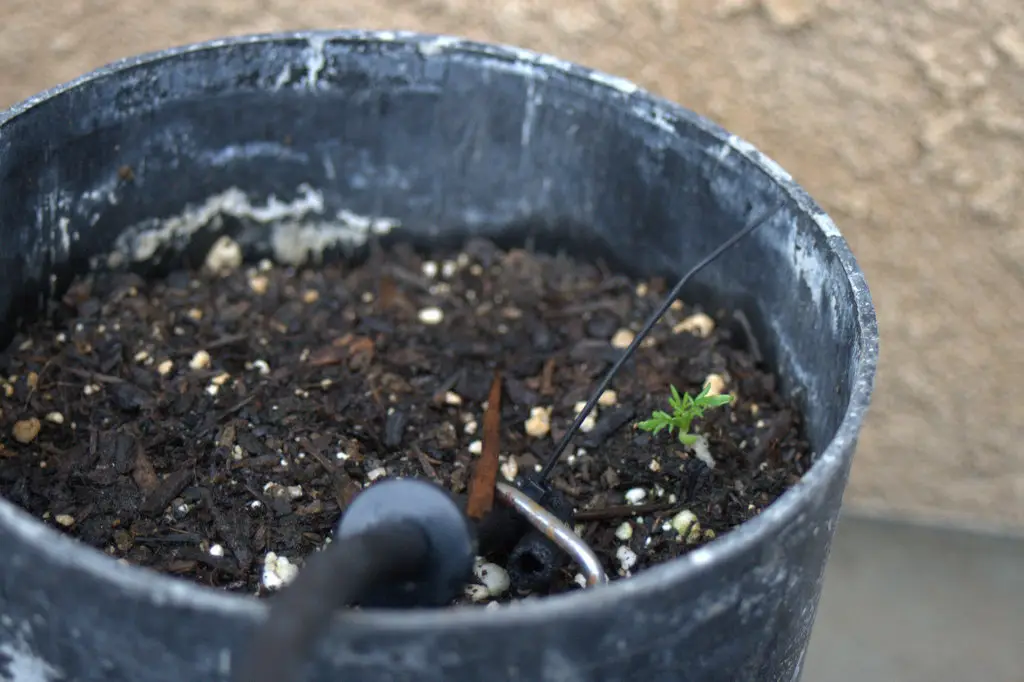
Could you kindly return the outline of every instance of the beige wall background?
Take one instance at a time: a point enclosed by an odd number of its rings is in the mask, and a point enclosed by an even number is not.
[[[224,35],[285,29],[354,27],[422,30],[521,45],[612,72],[707,115],[756,144],[787,168],[835,216],[865,270],[876,301],[882,335],[882,356],[877,395],[859,451],[848,500],[861,508],[1024,525],[1024,190],[1024,4],[1018,0],[886,2],[879,0],[397,0],[382,3],[369,0],[181,0],[157,2],[150,0],[0,0],[0,107],[122,56]]]

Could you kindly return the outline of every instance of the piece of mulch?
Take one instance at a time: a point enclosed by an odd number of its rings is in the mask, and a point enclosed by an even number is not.
[[[129,562],[223,589],[265,594],[289,580],[307,554],[322,547],[347,504],[366,486],[387,476],[421,476],[464,494],[479,452],[485,401],[497,368],[502,372],[499,479],[538,468],[603,373],[667,290],[662,281],[635,282],[596,266],[520,250],[504,251],[477,239],[459,251],[423,257],[403,248],[389,250],[360,265],[298,270],[264,263],[227,273],[177,272],[157,282],[122,272],[77,280],[50,317],[20,334],[0,359],[5,379],[0,386],[0,494],[71,536]],[[742,325],[677,303],[622,373],[556,470],[553,483],[577,507],[576,529],[598,554],[614,580],[697,548],[758,514],[806,472],[812,459],[796,409],[778,394],[775,379],[753,356]],[[714,387],[736,395],[734,404],[711,411],[696,424],[708,447],[686,448],[665,433],[653,437],[633,426],[657,409],[666,409],[670,383],[695,395],[709,378]],[[569,563],[550,591],[577,590],[577,568]]]

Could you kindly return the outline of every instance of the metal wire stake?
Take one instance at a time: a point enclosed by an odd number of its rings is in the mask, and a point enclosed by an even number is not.
[[[528,522],[572,557],[580,565],[588,588],[609,582],[605,571],[596,554],[583,540],[558,518],[523,492],[513,486],[498,481],[496,488],[499,498],[524,516]]]

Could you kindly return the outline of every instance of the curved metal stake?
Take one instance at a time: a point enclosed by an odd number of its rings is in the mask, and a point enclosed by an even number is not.
[[[563,522],[527,495],[513,486],[499,482],[495,486],[501,500],[523,515],[532,526],[543,533],[568,554],[579,564],[586,579],[587,587],[608,583],[608,579],[600,560],[591,548]]]

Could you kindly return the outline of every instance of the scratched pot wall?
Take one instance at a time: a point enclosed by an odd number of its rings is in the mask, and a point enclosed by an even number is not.
[[[1024,217],[1024,5],[1017,0],[890,2],[869,0],[394,0],[383,4],[366,0],[247,0],[152,2],[145,0],[70,0],[60,3],[6,0],[0,3],[0,107],[122,56],[229,34],[303,28],[395,28],[437,32],[522,45],[621,75],[710,117],[759,146],[786,167],[830,211],[850,241],[873,288],[882,336],[882,356],[876,397],[858,453],[848,500],[858,506],[1024,525]]]

